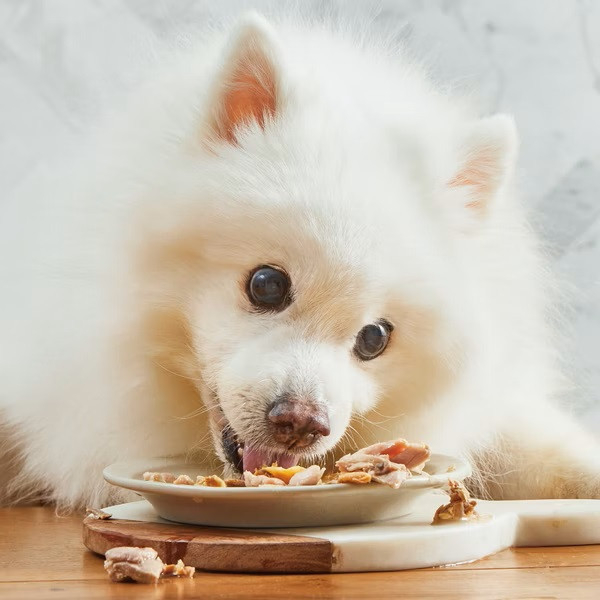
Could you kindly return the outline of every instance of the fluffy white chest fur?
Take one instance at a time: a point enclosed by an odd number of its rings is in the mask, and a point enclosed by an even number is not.
[[[479,493],[505,498],[557,496],[600,497],[600,447],[554,404],[561,390],[552,329],[551,286],[511,184],[518,138],[511,118],[500,115],[478,119],[466,104],[442,92],[388,43],[322,27],[269,22],[250,14],[230,32],[217,33],[169,62],[98,135],[81,157],[3,206],[0,222],[0,273],[2,277],[0,371],[1,496],[8,501],[43,496],[65,506],[106,501],[109,492],[101,483],[101,468],[118,459],[193,453],[217,454],[233,471],[239,447],[244,446],[243,467],[271,459],[291,463],[398,436],[429,443],[434,451],[468,456],[477,467],[473,485]]]

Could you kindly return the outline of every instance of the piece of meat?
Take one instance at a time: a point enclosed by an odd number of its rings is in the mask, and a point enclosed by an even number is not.
[[[475,509],[477,503],[475,500],[471,500],[468,492],[460,482],[449,480],[449,488],[450,502],[439,507],[436,511],[431,524],[439,524],[476,518],[478,515]]]
[[[146,472],[143,475],[143,479],[147,481],[152,481],[168,483],[174,483],[176,479],[176,476],[170,473]]]
[[[160,577],[164,567],[164,564],[155,550],[151,548],[123,547],[118,547],[106,551],[105,558],[104,567],[108,573],[111,580],[117,582],[129,579],[142,583],[156,583]]]
[[[173,482],[174,484],[179,485],[194,485],[195,483],[188,475],[182,474],[177,477]]]
[[[263,467],[254,472],[255,475],[266,475],[269,477],[275,477],[282,480],[284,483],[289,484],[291,479],[297,474],[305,470],[305,468],[301,466],[293,466],[288,468],[280,467],[275,464],[270,467]]]
[[[189,566],[184,565],[183,561],[180,558],[176,564],[169,564],[164,566],[162,573],[163,577],[167,576],[182,577],[193,578],[195,571],[195,567]]]
[[[397,465],[391,462],[388,455],[384,455],[366,454],[362,449],[352,454],[349,454],[344,456],[336,462],[336,467],[342,472],[351,472],[360,471],[369,472],[373,474],[383,474],[395,469]]]
[[[333,482],[343,483],[358,484],[366,484],[371,483],[372,477],[369,473],[361,471],[355,471],[353,472],[342,472],[337,476],[337,480],[333,480]]]
[[[146,560],[142,563],[138,564],[123,562],[112,563],[105,561],[105,567],[112,581],[119,582],[129,579],[141,583],[156,583],[160,578],[164,565],[160,558]]]
[[[183,561],[179,560],[176,564],[165,565],[159,557],[157,551],[149,547],[142,548],[136,547],[117,547],[106,551],[104,566],[112,581],[119,582],[127,580],[131,580],[142,583],[156,583],[161,576],[193,577],[195,572],[194,567],[184,565]]]
[[[112,518],[111,514],[98,509],[87,507],[86,512],[88,517],[101,520],[107,520]]]
[[[158,554],[156,550],[150,547],[133,547],[123,546],[109,549],[105,554],[106,561],[119,562],[141,563],[146,560],[158,558]]]
[[[245,481],[242,479],[226,479],[225,482],[227,487],[245,487]]]
[[[363,454],[387,455],[392,462],[403,464],[410,470],[420,472],[425,463],[430,459],[430,449],[426,444],[409,442],[403,439],[398,439],[385,442],[377,443],[360,450]]]
[[[219,477],[215,475],[212,475],[205,478],[203,483],[201,484],[208,487],[227,487],[225,481]]]
[[[382,474],[373,474],[372,479],[374,482],[386,485],[394,489],[398,489],[405,480],[411,476],[409,470],[403,465],[397,465],[399,468],[394,469]]]
[[[184,474],[177,476],[170,473],[165,473],[145,472],[143,475],[144,480],[171,483],[178,485],[192,485],[212,487],[226,487],[225,481],[216,475],[206,476],[197,475],[195,483],[192,478]]]
[[[286,485],[282,480],[274,477],[269,477],[266,475],[255,475],[249,471],[245,471],[243,474],[246,487],[256,487],[268,485],[282,486]]]
[[[325,470],[317,465],[313,465],[305,469],[300,470],[293,475],[289,481],[289,486],[297,486],[316,485],[320,483]]]
[[[379,443],[360,450],[354,453],[346,455],[336,462],[336,466],[341,473],[357,473],[361,472],[369,474],[372,481],[398,489],[405,480],[411,476],[408,465],[404,464],[401,459],[405,458],[412,467],[416,466],[420,468],[429,457],[429,450],[425,445],[409,444],[403,440],[395,440],[395,441]]]

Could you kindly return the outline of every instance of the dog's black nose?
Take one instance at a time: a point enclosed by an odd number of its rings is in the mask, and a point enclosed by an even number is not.
[[[290,447],[306,447],[313,443],[318,437],[329,435],[330,431],[329,419],[325,407],[313,401],[300,398],[295,398],[289,395],[284,395],[279,398],[271,405],[267,415],[268,420],[272,426],[273,436],[276,441]]]

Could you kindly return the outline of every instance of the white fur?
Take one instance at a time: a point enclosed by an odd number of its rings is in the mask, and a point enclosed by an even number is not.
[[[419,69],[388,42],[322,26],[281,21],[271,25],[251,15],[234,31],[215,32],[191,49],[172,58],[67,170],[55,171],[4,208],[0,226],[1,281],[0,413],[4,429],[4,498],[45,497],[65,506],[106,501],[109,491],[101,482],[101,468],[115,460],[196,452],[212,455],[220,433],[208,416],[217,401],[241,437],[261,440],[265,407],[279,393],[311,394],[328,408],[333,432],[309,452],[320,455],[338,445],[346,430],[356,446],[398,435],[430,443],[434,451],[468,456],[476,462],[478,491],[500,497],[600,495],[599,445],[554,406],[562,386],[556,355],[547,272],[511,185],[516,153],[515,124],[503,115],[478,121],[466,103],[437,90]],[[209,139],[215,120],[222,119],[218,100],[241,46],[248,43],[266,55],[279,92],[276,118],[238,131],[238,145]],[[250,269],[264,263],[284,266],[292,278],[296,299],[286,311],[272,316],[252,313],[242,285]],[[361,364],[351,352],[359,328],[383,316],[396,325],[389,348],[380,358]],[[485,194],[473,186],[449,184],[464,167],[483,155]]]

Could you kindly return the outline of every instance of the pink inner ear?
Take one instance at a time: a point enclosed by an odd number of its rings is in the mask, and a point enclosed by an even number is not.
[[[470,159],[467,163],[448,183],[448,187],[456,187],[467,186],[471,188],[472,199],[465,205],[469,208],[477,210],[483,210],[488,199],[493,192],[497,182],[497,172],[498,167],[496,157],[493,156],[494,152],[482,152],[477,156]]]
[[[271,68],[266,63],[265,58],[251,57],[255,60],[248,59],[238,66],[227,83],[223,99],[223,119],[220,130],[220,136],[231,143],[236,143],[235,133],[237,128],[254,120],[262,127],[264,127],[265,115],[274,116],[276,108],[275,84]]]

